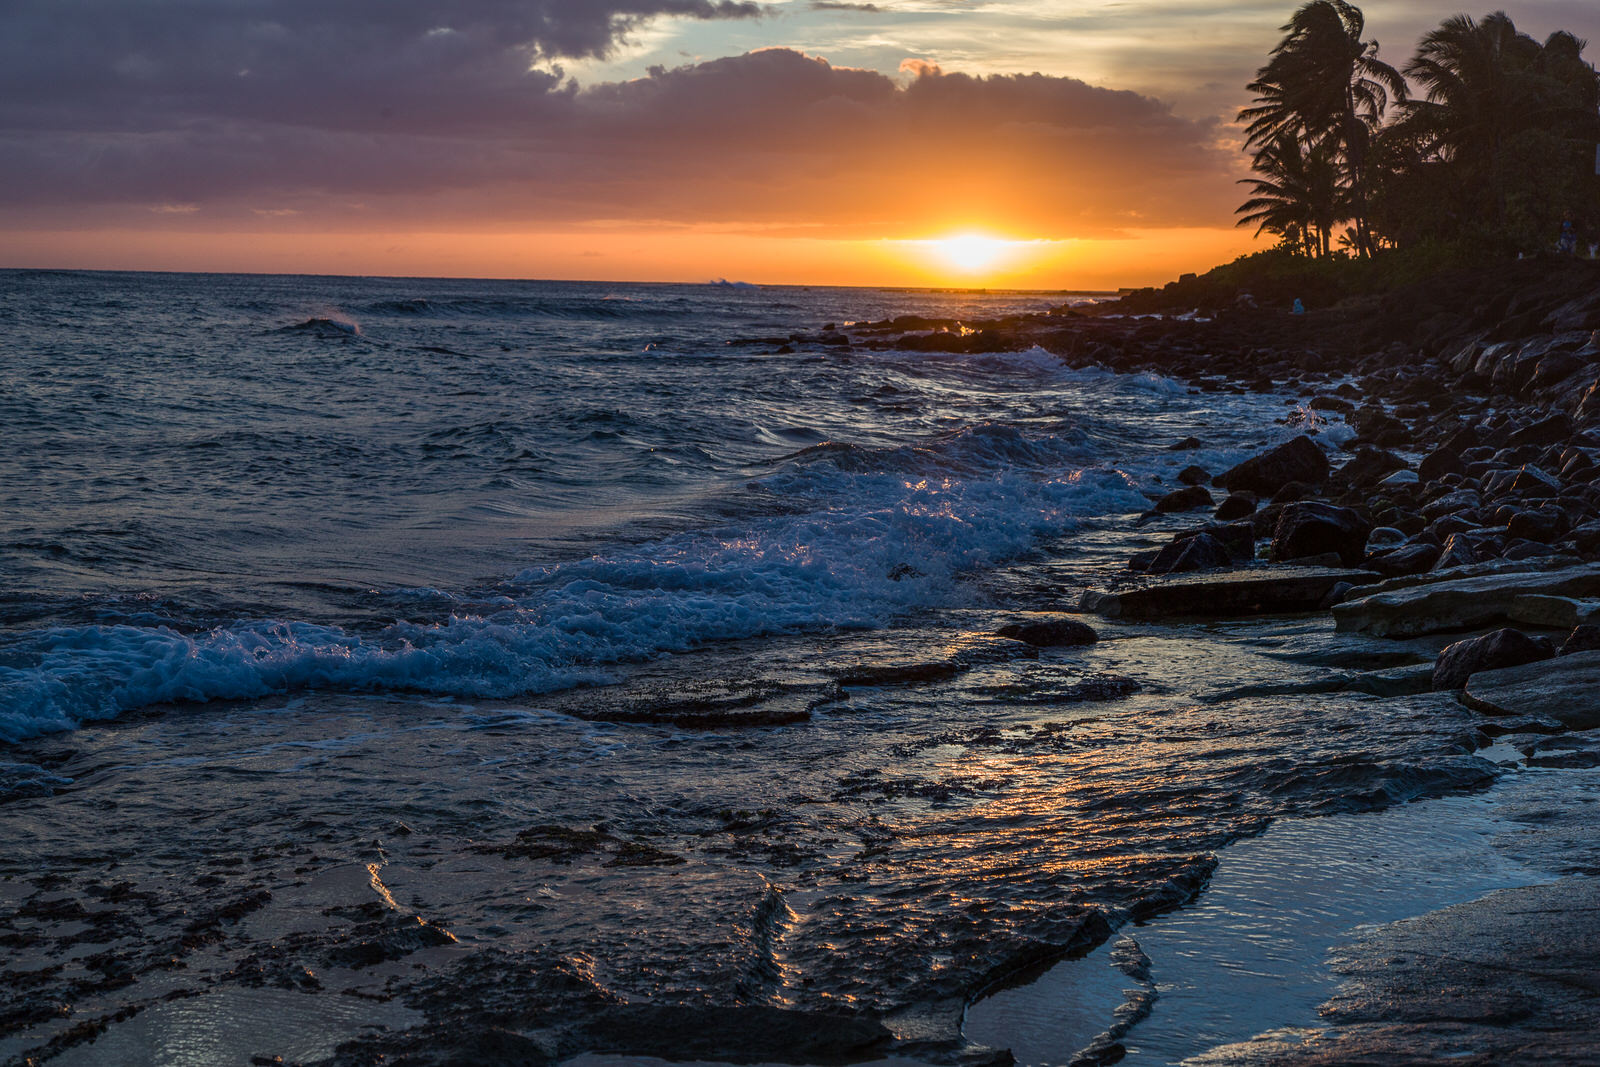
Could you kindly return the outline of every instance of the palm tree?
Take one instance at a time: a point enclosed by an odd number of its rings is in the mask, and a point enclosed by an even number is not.
[[[1293,132],[1285,132],[1257,152],[1253,169],[1261,176],[1240,181],[1251,186],[1252,196],[1236,211],[1242,215],[1237,225],[1257,224],[1257,235],[1267,231],[1278,235],[1286,246],[1309,256],[1329,255],[1332,231],[1345,206],[1339,186],[1339,167],[1325,147],[1304,147]]]
[[[1587,43],[1564,30],[1549,35],[1542,47],[1535,65],[1542,116],[1550,123],[1560,128],[1563,136],[1583,149],[1585,156],[1589,146],[1600,140],[1600,74],[1581,57]]]
[[[1378,128],[1391,100],[1405,100],[1406,85],[1400,74],[1378,58],[1379,45],[1374,41],[1363,41],[1364,17],[1359,9],[1343,0],[1311,0],[1298,9],[1282,29],[1285,36],[1248,88],[1257,96],[1254,105],[1240,111],[1239,120],[1246,122],[1246,148],[1255,150],[1258,164],[1285,134],[1294,134],[1305,151],[1324,152],[1342,167],[1349,190],[1348,204],[1354,216],[1358,250],[1366,256],[1372,252],[1367,223],[1367,162],[1373,131]]]
[[[1498,11],[1478,22],[1466,15],[1452,16],[1424,37],[1406,72],[1425,92],[1425,99],[1408,101],[1406,123],[1424,139],[1432,156],[1474,176],[1490,194],[1489,208],[1497,224],[1503,222],[1506,208],[1505,167],[1507,141],[1527,117],[1525,72],[1531,68],[1540,48],[1532,38],[1518,32],[1509,17]]]
[[[1600,79],[1592,66],[1583,60],[1582,53],[1588,43],[1565,31],[1556,31],[1548,37],[1541,49],[1536,66],[1538,71],[1564,99],[1564,104],[1590,116],[1600,110]]]
[[[1429,157],[1449,167],[1463,184],[1483,189],[1486,201],[1477,207],[1500,234],[1507,229],[1508,207],[1518,187],[1531,188],[1530,170],[1577,172],[1592,149],[1600,119],[1596,115],[1600,86],[1593,67],[1581,60],[1584,42],[1563,31],[1552,34],[1543,46],[1518,30],[1503,11],[1476,21],[1462,14],[1449,18],[1424,38],[1406,72],[1424,91],[1424,98],[1407,102],[1403,126],[1424,145]]]

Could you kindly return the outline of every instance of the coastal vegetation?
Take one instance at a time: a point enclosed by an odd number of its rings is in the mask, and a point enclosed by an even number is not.
[[[1239,222],[1280,238],[1274,259],[1372,259],[1404,251],[1407,274],[1421,274],[1446,262],[1503,258],[1555,248],[1566,230],[1568,248],[1600,239],[1600,77],[1583,55],[1587,43],[1562,30],[1541,42],[1520,31],[1504,11],[1481,18],[1454,15],[1424,36],[1402,71],[1379,58],[1379,42],[1366,39],[1363,12],[1343,0],[1309,0],[1283,26],[1284,37],[1249,86],[1255,101],[1240,112],[1253,172]]]

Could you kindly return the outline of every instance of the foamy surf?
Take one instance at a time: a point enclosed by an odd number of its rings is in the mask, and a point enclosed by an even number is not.
[[[606,681],[605,667],[720,641],[817,628],[880,628],[907,612],[949,604],[966,595],[959,578],[1028,553],[1040,540],[1069,533],[1086,517],[1137,510],[1145,503],[1127,475],[1109,468],[1078,468],[1050,478],[1040,470],[1086,450],[1082,440],[1028,436],[1006,428],[976,427],[923,445],[891,449],[809,448],[757,485],[764,494],[806,510],[759,519],[744,526],[687,532],[603,555],[526,570],[497,588],[473,594],[427,591],[431,605],[448,600],[447,617],[398,622],[375,634],[292,620],[245,620],[201,633],[123,625],[54,629],[20,636],[0,672],[0,738],[15,741],[161,703],[253,698],[305,689],[350,691],[395,690],[481,698],[505,698]]]

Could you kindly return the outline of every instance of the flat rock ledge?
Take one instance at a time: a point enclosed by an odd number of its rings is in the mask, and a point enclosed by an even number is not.
[[[1356,943],[1337,952],[1332,963],[1345,980],[1337,995],[1320,1007],[1327,1028],[1277,1031],[1213,1050],[1185,1062],[1201,1067],[1330,1067],[1334,1065],[1487,1067],[1600,1063],[1600,880],[1575,876],[1549,884],[1499,891],[1473,902],[1374,928]]]
[[[1518,622],[1528,625],[1569,625],[1567,621],[1590,618],[1588,607],[1579,601],[1600,596],[1600,564],[1583,564],[1557,569],[1491,574],[1395,587],[1384,586],[1332,608],[1337,631],[1360,632],[1374,636],[1402,638],[1442,632],[1462,631]]]
[[[1337,585],[1345,582],[1357,586],[1376,582],[1380,576],[1369,572],[1340,569],[1277,566],[1269,569],[1149,580],[1135,587],[1112,591],[1086,591],[1080,599],[1079,609],[1107,617],[1135,621],[1185,617],[1225,617],[1303,613],[1317,610]]]
[[[1469,679],[1460,699],[1469,707],[1489,715],[1523,715],[1553,718],[1570,729],[1585,730],[1600,728],[1600,651],[1588,651],[1513,667],[1474,673]]]

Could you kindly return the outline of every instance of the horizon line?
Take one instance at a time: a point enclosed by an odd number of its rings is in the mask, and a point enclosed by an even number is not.
[[[784,282],[752,282],[726,278],[695,280],[644,280],[589,278],[560,278],[510,277],[483,275],[391,275],[364,273],[298,272],[233,270],[208,271],[161,268],[115,268],[0,265],[0,273],[105,274],[304,278],[368,279],[403,281],[467,281],[554,284],[694,286],[775,288],[838,289],[872,289],[889,292],[930,293],[1077,295],[1107,296],[1124,294],[1138,287],[1096,288],[1071,287],[1047,288],[1000,286],[915,286],[899,284],[869,284],[847,285],[831,283]]]

